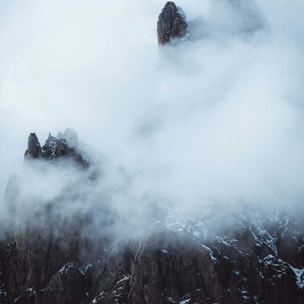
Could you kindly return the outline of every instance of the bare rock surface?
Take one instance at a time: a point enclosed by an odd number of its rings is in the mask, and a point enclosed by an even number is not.
[[[187,34],[188,24],[187,26],[186,18],[181,8],[177,7],[174,2],[167,2],[159,16],[157,24],[157,28],[158,44],[163,45],[171,42],[174,40],[185,38]]]
[[[42,152],[40,144],[36,134],[31,132],[28,138],[28,147],[26,151],[25,152],[25,157],[30,158],[36,159],[42,157]]]
[[[42,148],[36,134],[35,133],[31,133],[28,138],[28,147],[25,153],[25,160],[37,159],[56,160],[54,159],[68,158],[73,160],[80,165],[88,168],[89,164],[81,154],[82,153],[77,152],[77,148],[78,140],[75,134],[69,135],[73,131],[69,130],[63,134],[59,133],[59,137],[52,136],[49,132],[49,136]],[[69,146],[67,142],[67,138],[69,138],[71,142],[75,143],[74,146]]]

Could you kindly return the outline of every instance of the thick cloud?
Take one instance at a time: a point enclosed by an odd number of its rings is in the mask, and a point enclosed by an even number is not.
[[[68,127],[76,129],[80,138],[95,149],[106,155],[115,168],[121,166],[133,178],[129,193],[123,192],[129,206],[151,195],[164,198],[182,208],[193,210],[202,202],[240,200],[266,203],[281,202],[287,204],[301,200],[304,194],[302,184],[304,176],[303,113],[303,58],[302,19],[303,4],[296,0],[288,1],[181,1],[177,3],[183,8],[196,31],[196,39],[171,49],[158,49],[155,28],[158,15],[164,3],[160,1],[117,1],[109,3],[90,1],[28,1],[22,4],[12,1],[1,8],[2,14],[0,26],[0,112],[1,168],[0,187],[2,194],[10,173],[22,167],[22,159],[28,133],[36,131],[41,141],[49,131],[56,133]],[[106,183],[119,183],[110,173]],[[119,207],[123,198],[115,196]]]

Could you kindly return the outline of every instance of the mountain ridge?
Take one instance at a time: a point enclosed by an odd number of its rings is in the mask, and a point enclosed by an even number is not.
[[[220,222],[219,207],[211,208],[204,216],[190,219],[175,217],[174,210],[160,210],[148,225],[154,225],[155,229],[145,236],[126,239],[110,239],[101,232],[99,236],[90,237],[89,232],[93,233],[96,227],[92,226],[92,210],[82,214],[65,215],[58,212],[65,202],[57,196],[54,200],[40,206],[33,214],[41,219],[37,222],[26,221],[22,224],[27,205],[16,204],[14,218],[6,239],[1,241],[0,250],[0,287],[0,303],[133,303],[268,303],[302,303],[304,298],[304,231],[301,216],[274,209],[270,212],[254,207],[243,207],[251,210],[243,213],[238,209],[232,210],[225,216],[230,220],[225,224]],[[111,226],[118,218],[106,205],[103,210]],[[67,161],[66,155],[55,154],[53,160],[58,161],[62,158]],[[16,185],[9,185],[10,191],[16,193]],[[39,161],[48,162],[48,158],[42,157]],[[68,200],[75,195],[67,192]],[[28,146],[33,142],[31,133]],[[53,141],[47,140],[48,144],[53,147]],[[81,171],[87,171],[89,167],[81,168]],[[31,162],[38,160],[25,158]],[[104,222],[104,230],[108,225]]]

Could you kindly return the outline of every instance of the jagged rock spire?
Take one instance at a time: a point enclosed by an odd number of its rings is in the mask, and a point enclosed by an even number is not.
[[[77,163],[86,168],[89,164],[78,150],[78,140],[76,132],[68,128],[63,134],[59,134],[58,138],[53,136],[49,132],[49,135],[45,143],[42,148],[37,137],[35,133],[30,133],[28,140],[28,147],[25,153],[25,159],[36,159],[53,160],[58,159],[63,157],[73,159]],[[69,139],[70,146],[66,140]],[[65,137],[66,135],[67,139]]]
[[[187,33],[188,27],[185,16],[181,8],[177,7],[174,2],[167,2],[159,16],[157,24],[157,28],[158,44],[163,45],[169,43],[175,39],[180,39],[185,37]]]
[[[32,158],[37,159],[35,158],[40,158],[42,155],[41,145],[40,144],[36,134],[31,132],[28,138],[28,147],[26,151],[25,152],[25,157],[28,158]]]

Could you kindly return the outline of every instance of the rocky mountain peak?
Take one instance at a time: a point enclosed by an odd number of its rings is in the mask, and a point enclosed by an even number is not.
[[[25,157],[27,158],[31,158],[36,159],[42,157],[42,153],[41,146],[38,139],[37,135],[34,133],[30,133],[29,137],[28,138],[28,146],[26,151],[25,152]]]
[[[28,138],[28,147],[25,153],[25,160],[37,159],[50,160],[55,160],[60,159],[64,157],[73,160],[77,163],[84,167],[88,167],[89,164],[78,150],[78,140],[76,132],[70,129],[66,129],[63,134],[60,131],[57,137],[53,136],[49,132],[49,135],[44,145],[41,147],[40,143],[36,134],[31,132]]]
[[[177,39],[181,39],[186,37],[187,33],[188,25],[186,21],[186,17],[181,8],[177,7],[174,2],[168,1],[162,10],[158,18],[157,27],[158,44],[162,45],[167,44]]]

